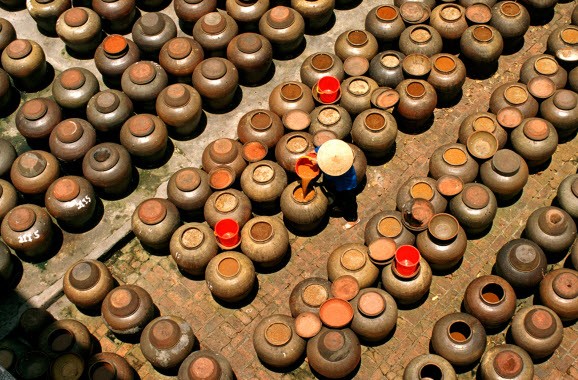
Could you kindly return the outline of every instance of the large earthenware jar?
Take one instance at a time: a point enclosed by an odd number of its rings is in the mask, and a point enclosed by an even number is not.
[[[575,240],[577,231],[576,224],[570,215],[562,209],[552,206],[538,208],[529,217],[526,224],[525,235],[537,244],[548,254],[555,255],[565,253]]]
[[[173,20],[166,14],[159,12],[152,12],[143,15],[136,21],[132,28],[132,38],[136,44],[143,53],[148,54],[151,58],[158,59],[158,55],[163,45],[168,41],[177,36],[176,26]]]
[[[102,28],[100,16],[96,12],[91,9],[82,7],[75,7],[66,11],[60,15],[56,23],[56,32],[60,38],[65,44],[67,48],[80,54],[88,54],[94,51],[101,41],[102,37]]]
[[[223,219],[234,219],[238,224],[241,229],[251,217],[251,203],[249,199],[245,194],[238,190],[232,189],[228,189],[223,191],[219,191],[212,194],[207,200],[204,207],[204,215],[207,222],[213,229],[217,222]]]
[[[51,153],[57,158],[62,161],[68,163],[80,162],[88,151],[96,144],[96,132],[90,123],[85,120],[77,118],[67,119],[57,124],[51,133],[49,140],[49,145]]]
[[[296,181],[289,184],[285,189],[281,195],[280,202],[281,211],[286,222],[295,229],[301,231],[310,231],[315,229],[322,221],[326,213],[328,206],[328,200],[320,188],[316,186],[312,187],[307,194],[303,194],[300,182]]]
[[[467,237],[456,218],[449,214],[441,213],[433,216],[428,225],[428,230],[420,233],[416,239],[416,246],[421,254],[428,262],[433,270],[447,270],[455,266],[462,258],[466,250],[467,242]]]
[[[470,365],[478,361],[484,352],[486,345],[486,333],[483,326],[477,318],[465,313],[452,313],[443,317],[436,322],[433,328],[431,342],[434,351],[456,366],[465,366]]]
[[[413,199],[424,199],[428,201],[433,205],[435,213],[440,213],[444,212],[447,206],[447,201],[437,190],[437,184],[434,179],[427,177],[414,177],[407,180],[399,189],[396,198],[396,205],[399,210],[403,210],[405,205],[409,203]]]
[[[45,353],[54,358],[66,352],[74,353],[84,358],[88,357],[91,353],[93,348],[92,337],[87,327],[80,322],[74,319],[61,319],[50,324],[41,332],[38,343],[38,347]]]
[[[465,184],[461,193],[458,194],[450,201],[449,206],[451,214],[454,215],[466,232],[473,234],[481,232],[491,225],[497,211],[497,201],[495,196],[491,190],[482,184],[473,183],[471,184]]]
[[[322,131],[329,131],[334,134],[336,138],[343,139],[351,133],[352,123],[351,117],[347,111],[343,107],[335,105],[324,105],[314,109],[310,115],[311,119],[311,123],[308,131],[313,135]]]
[[[555,85],[557,89],[561,89],[565,87],[568,79],[568,72],[562,67],[558,63],[554,57],[548,54],[540,54],[536,55],[533,55],[524,62],[520,70],[520,82],[527,84],[534,78],[540,76],[544,76],[550,78]]]
[[[476,178],[478,173],[479,165],[469,154],[465,145],[457,143],[442,145],[434,151],[430,159],[429,166],[429,172],[432,178],[437,179],[445,175],[452,175],[460,178],[463,183],[473,182]]]
[[[70,267],[67,271],[63,279],[63,286],[64,292],[68,299],[79,308],[88,309],[99,307],[106,296],[114,287],[114,279],[108,268],[102,262],[95,260],[81,260]]]
[[[399,40],[399,50],[406,55],[411,54],[422,54],[430,57],[441,52],[443,43],[439,32],[431,26],[419,24],[421,25],[413,25],[404,30],[401,34]]]
[[[540,118],[528,118],[523,121],[521,125],[513,130],[510,137],[511,142],[514,150],[526,161],[529,166],[536,166],[542,164],[552,157],[558,145],[558,135],[553,125],[549,122]]]
[[[283,260],[289,249],[289,236],[287,230],[281,220],[277,217],[263,216],[252,218],[244,227],[241,232],[241,250],[247,256],[257,265],[264,267],[269,267],[274,266]]]
[[[97,200],[93,187],[85,178],[76,176],[66,176],[60,178],[53,182],[46,192],[45,199],[45,206],[48,212],[62,225],[76,228],[80,228],[86,225],[93,217],[95,213]]]
[[[93,356],[89,359],[86,367],[87,369],[87,375],[89,380],[99,380],[110,375],[112,373],[114,374],[111,380],[132,380],[135,378],[134,374],[134,370],[126,360],[117,354],[110,352],[102,352]]]
[[[234,140],[226,138],[222,138],[215,140],[208,145],[203,152],[202,159],[203,169],[208,172],[218,166],[228,166],[234,171],[237,177],[240,177],[247,164],[242,157],[242,147],[240,143]]]
[[[202,212],[205,204],[207,200],[212,193],[209,183],[208,176],[206,172],[200,169],[190,167],[181,169],[174,173],[169,179],[167,189],[167,198],[180,209],[188,213]]]
[[[514,288],[525,289],[529,289],[537,285],[542,279],[546,271],[547,263],[546,256],[540,247],[535,243],[526,239],[514,239],[503,246],[499,251],[497,255],[495,264],[496,274],[508,281]]]
[[[438,101],[441,103],[448,103],[456,99],[461,93],[466,76],[466,68],[462,61],[458,58],[450,54],[444,53],[436,54],[431,57],[432,69],[426,81],[433,86],[438,96]]]
[[[44,139],[49,137],[52,130],[62,119],[62,111],[56,102],[50,98],[35,98],[25,102],[16,113],[15,122],[16,127],[23,137],[33,139]]]
[[[218,353],[217,353],[204,349],[192,353],[184,360],[179,369],[178,376],[178,380],[193,380],[204,379],[227,380],[233,380],[235,377],[232,367],[226,358]]]
[[[169,250],[179,269],[194,276],[200,276],[205,273],[205,269],[208,263],[218,252],[218,247],[213,230],[204,224],[198,223],[187,223],[177,229],[173,234],[170,241]]]
[[[217,0],[175,0],[173,4],[176,15],[181,23],[192,30],[193,24],[201,18],[202,16],[207,14],[216,10],[217,4]]]
[[[332,329],[322,328],[321,332],[307,342],[307,357],[311,368],[317,373],[327,378],[336,379],[345,377],[354,371],[361,359],[361,348],[359,340],[353,331],[349,329],[336,330]]]
[[[18,202],[18,198],[16,190],[10,182],[0,179],[0,222],[5,216],[8,212],[16,206]]]
[[[156,318],[149,323],[144,329],[140,338],[140,347],[144,357],[156,368],[163,369],[170,369],[179,366],[192,351],[196,343],[196,339],[192,329],[188,322],[181,317],[169,315]]]
[[[375,283],[379,274],[379,269],[370,261],[368,255],[369,251],[367,247],[360,244],[348,243],[335,248],[328,258],[327,265],[328,278],[331,282],[344,275],[350,275],[356,279],[361,289],[369,287]]]
[[[256,327],[253,336],[253,345],[259,359],[266,364],[275,368],[283,368],[288,367],[296,363],[302,356],[306,348],[306,344],[305,340],[295,333],[295,321],[291,317],[279,314],[275,314],[262,319]]]
[[[502,199],[510,199],[518,194],[523,188],[527,182],[529,174],[528,167],[523,158],[513,151],[507,149],[503,149],[497,151],[491,159],[483,163],[480,168],[480,176],[483,183]]]
[[[190,84],[194,69],[204,58],[204,51],[198,42],[189,37],[176,37],[166,42],[161,49],[159,55],[159,63],[171,78],[179,82]]]
[[[311,313],[318,314],[320,307],[331,295],[331,283],[326,279],[318,277],[311,277],[299,282],[293,289],[290,295],[289,302],[289,306],[293,317],[296,317],[300,314],[308,312]]]
[[[240,141],[244,144],[253,141],[259,141],[269,148],[273,148],[284,134],[284,130],[282,122],[278,115],[271,111],[262,109],[255,109],[244,114],[239,121],[237,128],[237,134]]]
[[[56,77],[52,85],[52,92],[54,99],[62,108],[70,110],[84,110],[91,97],[99,91],[99,84],[94,74],[87,69],[74,67],[66,70]]]
[[[558,347],[562,341],[563,337],[563,326],[559,317],[550,309],[544,306],[534,305],[535,306],[526,307],[518,311],[512,320],[511,329],[511,334],[515,344],[528,352],[533,359],[539,359],[544,358],[552,354]]]
[[[2,68],[16,81],[15,86],[22,90],[33,90],[39,87],[39,83],[44,83],[47,67],[45,54],[41,46],[32,40],[20,39],[16,39],[9,44],[2,52],[1,58]]]
[[[49,35],[54,35],[56,31],[55,28],[58,17],[65,11],[71,7],[71,0],[32,0],[26,3],[26,7],[30,15],[34,20],[41,31]]]
[[[275,156],[278,163],[288,172],[295,172],[295,165],[300,157],[314,150],[313,137],[311,134],[304,132],[290,132],[280,138],[275,148]]]
[[[490,25],[497,29],[505,40],[510,42],[524,36],[530,25],[530,15],[526,8],[520,4],[513,1],[502,1],[494,5],[492,9],[492,17],[490,21]]]
[[[365,19],[365,29],[375,37],[379,43],[392,43],[398,40],[399,37],[405,28],[405,25],[403,20],[399,13],[399,8],[392,5],[382,5],[374,8],[369,11]]]
[[[209,263],[206,269],[205,276],[207,285],[213,296],[227,302],[237,302],[248,296],[253,289],[256,280],[255,269],[250,259],[246,256],[238,252],[231,251],[224,252],[213,258]]]
[[[540,109],[541,116],[552,123],[556,129],[560,137],[566,138],[572,135],[578,128],[574,122],[578,116],[578,94],[572,91],[563,89],[555,92],[554,95],[542,102]]]
[[[149,61],[139,61],[128,67],[124,72],[121,79],[122,91],[132,100],[136,107],[146,111],[152,112],[155,108],[155,103],[158,96],[168,83],[168,78],[166,73],[162,67],[155,62]]]
[[[269,109],[281,117],[290,111],[297,109],[309,113],[315,108],[315,105],[311,91],[304,83],[291,81],[282,83],[273,89],[269,97]]]
[[[178,134],[182,136],[189,136],[195,132],[202,115],[202,101],[199,92],[192,87],[186,84],[173,84],[163,89],[158,96],[156,100],[156,111],[160,118]]]
[[[458,139],[460,143],[466,145],[469,137],[475,132],[482,131],[488,132],[495,136],[498,142],[498,146],[501,150],[505,146],[509,136],[499,123],[495,115],[489,112],[476,112],[465,117],[461,122],[458,135]]]
[[[482,356],[479,368],[481,374],[481,378],[489,380],[510,379],[517,379],[521,380],[534,378],[534,365],[531,358],[526,351],[516,345],[508,344],[501,344],[491,348]]]
[[[102,304],[102,316],[105,324],[113,333],[121,335],[134,335],[140,333],[142,330],[154,316],[154,305],[150,294],[142,288],[136,285],[122,285],[109,292]]]
[[[241,176],[241,187],[243,191],[251,201],[255,203],[255,206],[262,207],[273,206],[280,197],[287,184],[287,175],[281,166],[274,162],[265,160],[250,164],[243,172]]]
[[[351,132],[353,143],[363,150],[369,157],[383,157],[387,155],[394,144],[397,134],[397,123],[392,114],[386,111],[377,109],[370,109],[362,112],[355,118]]]
[[[463,33],[460,39],[460,45],[461,51],[465,57],[479,65],[496,64],[503,50],[504,44],[502,36],[498,30],[488,25],[472,25]]]
[[[131,222],[132,226],[132,230],[143,246],[159,249],[168,248],[171,237],[180,224],[180,217],[176,206],[167,200],[159,198],[150,198],[139,204],[133,213]]]
[[[238,26],[234,19],[225,12],[215,11],[204,15],[196,22],[193,28],[193,38],[201,45],[208,56],[225,56],[228,43],[238,34]]]
[[[136,15],[136,6],[134,0],[92,0],[92,9],[99,14],[102,19],[104,29],[111,31],[126,32],[132,25]]]
[[[88,102],[86,111],[87,119],[97,131],[106,133],[109,132],[114,133],[119,131],[124,123],[133,113],[133,104],[129,97],[121,91],[109,89],[95,94]]]
[[[457,376],[455,371],[451,364],[447,360],[440,356],[433,354],[423,354],[412,359],[405,368],[403,378],[403,380],[414,380],[418,379],[421,380],[434,379],[457,380]]]
[[[369,76],[375,80],[380,86],[390,87],[395,88],[400,82],[404,80],[404,74],[402,68],[402,62],[405,57],[403,53],[391,50],[380,52],[371,60],[369,70]]]
[[[273,60],[273,53],[271,43],[264,37],[256,33],[244,33],[233,38],[227,46],[227,57],[235,66],[239,70],[240,80],[243,84],[253,85],[262,82],[269,73]]]
[[[493,91],[490,100],[490,111],[495,114],[504,107],[514,107],[519,109],[525,118],[533,117],[537,115],[539,108],[539,104],[528,91],[526,84],[510,82],[500,86]]]
[[[432,116],[438,100],[436,92],[433,86],[427,82],[422,80],[409,79],[401,82],[395,89],[399,94],[399,102],[396,109],[397,112],[407,126],[416,128],[424,125]]]
[[[539,292],[541,302],[555,312],[559,316],[562,321],[572,321],[578,318],[578,272],[571,269],[561,268],[549,272],[543,279],[540,284]]]
[[[383,269],[381,276],[384,289],[393,296],[398,304],[409,305],[417,302],[423,298],[429,291],[432,279],[432,271],[426,260],[422,257],[419,262],[418,271],[411,277],[401,277],[394,268],[394,264],[390,264]]]
[[[549,52],[562,62],[573,66],[576,63],[577,59],[576,55],[567,53],[570,51],[575,51],[577,42],[578,26],[572,25],[564,25],[552,30],[548,38],[547,45],[547,51]]]
[[[9,172],[13,163],[17,157],[17,153],[14,147],[11,142],[4,138],[0,138],[0,177],[2,177]]]
[[[441,4],[433,9],[430,15],[430,25],[437,30],[444,40],[459,40],[463,33],[469,27],[465,15],[465,7],[455,4]]]
[[[563,209],[570,215],[574,218],[578,220],[578,174],[574,174],[567,177],[561,182],[558,188],[557,193],[557,199],[560,206]]]
[[[334,54],[325,52],[318,53],[315,53],[307,57],[303,62],[300,69],[300,75],[301,81],[312,89],[322,77],[328,76],[332,76],[336,78],[341,82],[344,78],[344,69],[342,60]]]
[[[83,175],[95,187],[101,189],[103,193],[115,196],[125,193],[128,189],[132,179],[132,168],[130,154],[125,148],[118,144],[110,143],[103,143],[94,147],[88,151],[83,160]]]
[[[214,109],[224,109],[230,106],[235,96],[238,85],[239,77],[238,72],[234,65],[229,61],[223,58],[209,58],[200,63],[194,70],[192,83],[203,98],[204,103]]]
[[[475,317],[487,328],[496,328],[509,322],[514,314],[516,306],[516,295],[514,290],[508,282],[499,276],[491,275],[485,275],[477,278],[470,282],[464,294],[464,307],[467,312]]]
[[[359,336],[365,340],[374,342],[382,340],[387,337],[396,325],[398,312],[396,303],[392,296],[383,290],[376,288],[361,289],[355,298],[351,302],[354,314],[351,324],[351,329]]]
[[[22,193],[28,195],[42,195],[55,180],[59,177],[60,169],[57,159],[51,154],[47,152],[39,150],[32,150],[22,154],[13,162],[10,173],[10,179],[15,188]]]
[[[238,23],[241,30],[258,30],[258,23],[260,19],[270,6],[270,0],[226,0],[226,12]]]
[[[360,56],[370,60],[378,53],[378,44],[376,39],[370,32],[363,30],[348,30],[338,36],[335,42],[335,54],[343,61],[347,58],[353,56]]]
[[[129,118],[124,124],[120,132],[120,142],[140,164],[153,164],[161,160],[165,156],[168,140],[168,132],[165,124],[159,117],[148,114],[140,114]]]
[[[397,211],[382,211],[372,216],[366,225],[365,232],[365,243],[368,247],[373,242],[378,239],[386,237],[394,240],[397,246],[406,245],[413,245],[415,241],[415,236],[403,225],[401,213]]]
[[[301,14],[305,21],[306,27],[311,31],[321,30],[331,19],[335,5],[335,0],[291,0],[291,7]]]
[[[283,6],[277,6],[267,11],[260,19],[259,24],[259,32],[271,42],[275,53],[283,55],[292,53],[299,48],[304,39],[304,35],[305,23],[303,17],[295,10],[291,8]]]
[[[139,61],[141,53],[138,47],[133,41],[122,36],[114,34],[106,37],[95,51],[94,60],[97,70],[101,73],[104,80],[118,88],[120,85],[122,74],[129,66]]]

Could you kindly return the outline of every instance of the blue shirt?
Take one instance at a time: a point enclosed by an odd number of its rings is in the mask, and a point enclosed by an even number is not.
[[[324,173],[324,180],[327,184],[331,186],[337,191],[345,191],[355,189],[357,186],[357,178],[355,170],[352,164],[347,172],[339,176],[332,176]],[[318,153],[319,147],[316,147],[314,152]]]

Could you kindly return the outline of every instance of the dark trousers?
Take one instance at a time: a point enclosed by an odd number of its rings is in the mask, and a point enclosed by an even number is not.
[[[358,211],[357,213],[358,206],[356,200],[356,193],[355,189],[351,189],[353,190],[337,191],[334,192],[335,198],[335,206],[339,208],[343,213],[344,219],[348,222],[355,222],[358,218]]]

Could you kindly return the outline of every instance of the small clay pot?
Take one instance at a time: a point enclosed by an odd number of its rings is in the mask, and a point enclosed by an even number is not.
[[[487,328],[496,328],[508,323],[514,314],[516,306],[516,293],[510,284],[501,277],[493,275],[487,275],[478,277],[471,282],[466,289],[464,296],[464,307],[467,312],[475,317]]]
[[[398,313],[397,306],[393,297],[383,290],[378,288],[367,288],[361,290],[351,302],[354,314],[351,324],[351,329],[359,336],[366,341],[375,342],[380,341],[387,337],[396,325]]]
[[[443,44],[441,35],[437,30],[430,26],[424,25],[412,25],[404,30],[401,34],[399,40],[399,49],[404,55],[413,54],[422,54],[430,57],[435,54],[441,53]]]
[[[8,173],[13,163],[17,157],[17,153],[14,147],[11,142],[4,138],[0,138],[0,177],[2,177]]]
[[[236,176],[240,177],[247,165],[242,156],[242,145],[237,141],[226,138],[220,138],[208,144],[203,152],[202,159],[203,169],[208,172],[219,166],[226,166],[232,169]]]
[[[499,251],[497,255],[495,264],[496,274],[508,281],[514,288],[521,289],[529,289],[537,285],[542,279],[546,271],[547,263],[546,257],[540,246],[530,240],[524,239],[514,239],[504,245]]]
[[[396,205],[398,210],[403,210],[405,205],[409,203],[412,199],[423,199],[429,201],[433,205],[435,214],[444,212],[447,206],[447,201],[437,190],[437,184],[434,179],[427,177],[413,177],[408,180],[399,188],[396,199]]]
[[[41,46],[37,43],[31,40],[21,39],[15,39],[11,42],[2,50],[1,60],[2,68],[14,79],[16,88],[24,91],[37,89],[40,84],[46,82],[46,74],[47,66],[45,54]]]
[[[169,249],[171,255],[177,264],[179,269],[194,276],[200,276],[205,273],[205,269],[210,260],[218,253],[218,247],[214,233],[208,226],[200,223],[187,223],[177,229],[171,237]]]
[[[133,104],[129,97],[121,91],[110,89],[95,94],[89,101],[86,110],[87,120],[97,131],[107,133],[118,133],[125,122],[133,113]]]
[[[562,341],[563,337],[563,326],[559,317],[550,309],[544,306],[534,305],[535,306],[526,307],[518,311],[512,320],[511,329],[511,333],[513,341],[516,345],[523,349],[534,359],[539,359],[544,358],[552,354],[558,347]]]
[[[374,80],[365,76],[355,76],[347,79],[341,84],[341,97],[339,105],[348,111],[353,116],[359,114],[367,109],[371,108],[371,96],[374,90],[378,88],[378,83]]]
[[[318,334],[307,342],[307,356],[310,367],[317,373],[327,378],[333,379],[337,379],[346,377],[355,370],[361,359],[361,348],[359,340],[353,331],[349,329],[328,329],[324,327]]]
[[[159,63],[169,76],[178,82],[190,84],[192,79],[192,75],[196,66],[205,59],[204,53],[203,49],[199,43],[190,37],[175,37],[165,43],[162,47],[159,54]]]
[[[16,190],[10,182],[0,179],[0,222],[8,212],[16,206],[18,202],[18,198]]]
[[[229,43],[227,47],[227,57],[235,66],[239,71],[241,81],[245,84],[251,85],[261,83],[269,73],[271,67],[273,63],[273,52],[271,44],[266,38],[256,33],[243,33],[233,38]]]
[[[168,248],[171,237],[180,224],[179,212],[174,204],[167,200],[158,198],[150,198],[140,203],[135,210],[131,218],[132,230],[143,246],[149,247],[159,250],[164,248]]]
[[[176,15],[181,23],[183,23],[190,28],[191,31],[194,23],[199,20],[202,16],[215,11],[217,7],[217,0],[175,0],[173,4]]]
[[[223,219],[233,219],[239,224],[239,228],[242,228],[252,216],[251,209],[252,211],[250,199],[245,194],[238,190],[232,189],[226,189],[228,190],[218,191],[212,194],[207,200],[204,207],[204,212],[205,220],[213,229],[217,222]]]
[[[50,151],[55,157],[64,162],[72,163],[81,161],[85,155],[96,143],[96,132],[90,123],[82,119],[75,118],[66,119],[57,124],[51,133],[49,140]]]
[[[151,61],[139,61],[128,67],[124,72],[121,80],[122,90],[133,102],[136,108],[140,108],[144,111],[154,111],[155,105],[157,98],[161,92],[168,84],[168,78],[166,73],[160,65]]]
[[[285,224],[290,226],[298,231],[304,232],[313,230],[319,226],[325,216],[328,206],[328,201],[326,197],[319,187],[315,186],[311,187],[306,195],[303,195],[303,191],[300,182],[296,181],[291,183],[286,187],[281,195],[280,202],[280,207],[284,218]]]
[[[93,347],[92,340],[93,338],[86,326],[80,322],[74,319],[61,319],[47,326],[40,334],[38,346],[43,352],[54,358],[64,353],[73,353],[78,355],[82,358],[90,357]]]
[[[253,345],[259,359],[264,363],[275,368],[285,368],[295,364],[302,356],[306,348],[306,344],[305,340],[295,333],[295,320],[291,317],[279,314],[275,314],[264,318],[256,325],[253,337]]]
[[[106,296],[115,286],[113,277],[109,270],[104,263],[96,260],[82,260],[69,267],[63,279],[63,285],[64,293],[71,303],[82,309],[87,309],[100,308],[102,302]]]
[[[59,17],[56,23],[56,32],[60,38],[70,50],[80,54],[89,54],[95,51],[102,39],[102,26],[100,17],[96,12],[89,8],[79,7],[74,7],[62,13]]]
[[[542,207],[534,211],[529,217],[526,223],[525,236],[540,246],[545,253],[554,257],[567,251],[573,243],[576,237],[576,224],[570,215],[562,209],[552,206]]]
[[[476,62],[476,64],[481,65],[495,64],[502,53],[504,46],[504,41],[499,31],[493,27],[486,25],[473,25],[465,30],[460,39],[460,49],[463,55],[468,58],[471,62]]]
[[[432,178],[437,179],[445,175],[452,175],[461,179],[463,183],[473,182],[476,178],[478,174],[479,166],[477,162],[469,154],[465,145],[457,143],[447,144],[441,146],[434,151],[430,159],[429,166],[429,173]]]
[[[62,119],[62,111],[56,102],[49,98],[35,98],[25,102],[16,113],[15,122],[16,127],[22,136],[31,139],[45,139],[49,137],[53,129]]]
[[[96,354],[89,359],[87,365],[87,375],[89,380],[99,380],[102,375],[100,374],[109,375],[112,371],[114,374],[113,380],[132,380],[135,378],[134,374],[134,370],[126,360],[117,354],[110,352],[103,352]]]
[[[204,206],[212,191],[209,185],[208,176],[206,172],[200,169],[190,167],[178,170],[169,178],[167,189],[167,198],[181,210],[189,213],[202,212]]]
[[[165,156],[168,140],[168,132],[165,124],[159,117],[148,114],[142,114],[133,116],[126,121],[120,131],[120,142],[135,159],[141,163],[154,163],[161,160]]]
[[[523,121],[521,125],[512,131],[510,138],[513,148],[526,162],[530,167],[539,165],[545,162],[552,157],[558,145],[558,135],[553,125],[549,122],[540,118],[528,118]]]
[[[70,110],[80,110],[84,111],[91,97],[100,90],[98,81],[92,72],[84,68],[75,67],[66,70],[56,77],[52,85],[52,92],[54,99],[62,108]]]
[[[394,264],[390,264],[383,269],[381,276],[383,287],[388,293],[392,295],[398,304],[406,305],[410,305],[415,303],[422,299],[429,291],[432,279],[432,269],[422,256],[419,263],[419,270],[410,278],[400,276],[394,269]]]
[[[369,70],[369,76],[375,80],[380,86],[395,88],[404,78],[404,74],[402,68],[402,62],[405,58],[405,54],[391,50],[380,52],[371,60]]]
[[[313,31],[322,30],[329,22],[334,14],[333,11],[335,7],[335,0],[317,0],[313,1],[307,0],[291,0],[291,7],[301,14],[304,19],[306,27],[309,31]]]
[[[465,313],[452,313],[443,317],[436,322],[433,328],[431,342],[434,351],[455,366],[463,366],[470,365],[479,360],[484,352],[486,345],[486,333],[483,326],[477,318]]]
[[[530,24],[530,14],[524,6],[516,2],[510,1],[502,1],[494,5],[492,9],[492,17],[490,21],[490,25],[497,29],[505,40],[510,43],[514,40],[522,38],[529,28]]]
[[[230,61],[223,58],[218,58],[209,58],[200,63],[195,69],[193,73],[192,80],[193,85],[203,98],[203,103],[214,109],[224,109],[230,106],[235,96],[238,87],[239,77],[237,69]]]
[[[368,248],[359,244],[348,243],[340,246],[332,251],[328,259],[327,264],[328,277],[331,282],[339,277],[345,275],[352,275],[358,282],[360,289],[369,287],[375,283],[379,274],[379,270],[369,259],[368,252]]]
[[[181,317],[169,315],[156,318],[147,324],[142,333],[140,339],[140,347],[144,357],[156,368],[161,369],[169,369],[178,367],[188,355],[192,352],[193,348],[196,343],[196,339],[192,329],[188,322]]]
[[[179,369],[178,376],[178,380],[212,379],[225,380],[233,380],[235,377],[232,367],[225,357],[217,353],[205,349],[203,350],[195,351],[184,360]]]
[[[102,19],[104,29],[114,32],[126,32],[134,23],[136,15],[136,5],[134,0],[92,0],[92,8]]]
[[[141,53],[138,47],[133,41],[118,34],[114,34],[105,37],[102,43],[97,48],[94,55],[94,62],[97,69],[102,75],[103,79],[109,82],[117,88],[120,88],[122,75],[127,68],[136,62],[140,61]],[[105,4],[113,4],[121,1],[117,1]]]
[[[158,55],[163,45],[168,41],[176,37],[177,33],[175,22],[166,14],[159,12],[152,12],[143,15],[136,21],[132,28],[132,38],[142,52],[158,60]]]
[[[311,134],[304,132],[291,132],[281,137],[275,148],[275,157],[277,162],[288,172],[295,173],[295,165],[300,157],[314,150],[313,137]]]
[[[483,163],[480,167],[480,176],[483,183],[502,199],[510,199],[520,192],[528,181],[528,167],[525,161],[516,153],[507,149],[497,150],[492,159]]]
[[[369,11],[365,19],[365,29],[375,37],[379,43],[393,43],[398,40],[399,37],[405,28],[405,25],[403,20],[399,13],[399,8],[392,5],[382,5],[374,8]]]
[[[51,184],[46,193],[45,198],[45,206],[48,212],[60,223],[69,227],[78,228],[85,226],[93,218],[96,209],[97,199],[93,187],[87,180],[82,177],[72,176],[66,176],[58,179]]]
[[[309,133],[315,136],[318,132],[325,131],[329,131],[335,135],[335,138],[342,139],[346,138],[351,133],[352,123],[351,117],[347,111],[343,107],[335,105],[321,105],[323,106],[316,107],[310,115],[311,121],[309,128]]]
[[[260,19],[269,8],[270,4],[270,0],[227,0],[225,5],[227,13],[237,22],[241,30],[252,30],[250,31],[258,30],[258,24]]]
[[[259,21],[259,33],[270,41],[276,54],[281,55],[287,55],[296,51],[303,42],[304,38],[305,22],[302,16],[295,10],[291,8],[283,6],[276,6],[265,12]]]
[[[553,124],[561,138],[567,138],[573,135],[578,128],[573,121],[578,115],[578,94],[569,90],[562,89],[557,91],[549,98],[542,102],[540,106],[540,113],[542,117]]]
[[[388,154],[394,145],[397,135],[398,130],[396,121],[392,114],[386,111],[377,109],[370,109],[362,112],[355,118],[351,132],[352,139],[353,143],[363,150],[366,155],[375,158],[383,158]]]
[[[436,91],[432,85],[423,80],[408,79],[399,83],[395,90],[399,93],[399,102],[396,109],[397,114],[401,117],[403,122],[410,128],[420,128],[433,116],[433,112],[437,104],[438,100]]]
[[[455,100],[462,93],[462,87],[465,82],[466,74],[466,68],[462,61],[458,58],[450,54],[442,53],[431,56],[432,69],[426,81],[433,86],[438,96],[438,101],[441,103],[448,103]]]
[[[225,12],[216,11],[203,15],[195,24],[193,31],[193,38],[201,45],[208,56],[225,56],[228,44],[238,33],[238,26],[234,19]]]
[[[71,0],[62,0],[42,1],[32,0],[25,5],[30,15],[34,20],[41,31],[49,35],[54,35],[56,31],[55,28],[58,17],[65,11],[71,7]]]
[[[506,378],[511,379],[534,379],[534,365],[531,358],[526,351],[515,345],[509,344],[501,344],[491,348],[482,356],[479,368],[482,379],[495,380]]]
[[[207,285],[213,296],[227,302],[237,302],[247,297],[253,289],[256,278],[255,269],[250,259],[241,253],[233,251],[228,251],[220,254],[212,259],[206,268],[205,277]]]
[[[335,53],[343,62],[349,57],[356,56],[360,56],[365,58],[369,61],[378,53],[378,43],[375,37],[369,32],[365,30],[348,30],[338,36],[335,42]]]
[[[271,111],[282,117],[291,110],[299,109],[308,113],[312,112],[315,107],[315,105],[311,91],[306,85],[300,82],[291,81],[281,83],[273,89],[269,97],[269,107]]]
[[[365,244],[368,246],[376,240],[384,237],[393,239],[397,246],[406,245],[413,245],[415,241],[415,236],[403,225],[401,213],[397,211],[382,211],[372,216],[367,223],[365,230]]]
[[[28,195],[40,195],[44,194],[50,185],[59,177],[60,171],[57,159],[51,154],[47,152],[39,150],[31,150],[20,155],[13,163],[10,173],[10,179],[15,188],[22,193]]]
[[[430,15],[430,25],[437,30],[443,39],[451,41],[459,40],[463,33],[469,27],[465,15],[465,8],[457,4],[441,4],[433,9]]]
[[[326,52],[320,52],[309,55],[302,63],[300,71],[300,77],[302,82],[309,87],[312,88],[316,85],[321,78],[327,76],[332,76],[336,78],[341,82],[344,78],[345,74],[343,66],[343,62],[337,55]]]
[[[574,51],[576,43],[576,38],[575,36],[578,31],[578,26],[572,25],[564,25],[566,26],[561,26],[551,31],[547,41],[547,51],[556,57],[560,62],[574,65],[577,59],[576,55],[572,53],[567,53],[570,51]]]
[[[470,234],[475,234],[483,231],[491,225],[497,211],[497,201],[495,196],[491,190],[483,184],[473,183],[469,184],[464,184],[462,192],[453,197],[449,203],[449,207],[451,214],[455,216],[464,230]]]
[[[101,307],[102,317],[105,324],[113,333],[120,335],[134,335],[139,334],[154,316],[154,310],[155,306],[149,293],[138,285],[121,285],[108,293],[103,302]]]
[[[574,174],[567,177],[561,182],[558,188],[557,193],[557,199],[560,206],[564,210],[575,219],[578,219],[578,175]]]
[[[274,162],[266,160],[262,160],[248,165],[241,175],[241,187],[243,191],[252,202],[257,206],[265,207],[278,201],[283,191],[287,185],[287,174],[280,165]]]
[[[525,118],[535,117],[538,113],[539,105],[537,101],[532,96],[528,91],[527,86],[521,83],[508,82],[500,86],[493,91],[490,100],[490,110],[495,114],[501,109],[509,106],[517,108],[520,110]]]
[[[539,54],[530,57],[523,63],[520,72],[520,82],[527,84],[534,78],[540,76],[549,77],[556,86],[556,89],[561,89],[565,87],[568,79],[568,72],[562,67],[558,63],[554,57],[548,54]]]
[[[97,145],[87,152],[83,160],[82,168],[84,177],[95,187],[99,189],[105,194],[117,196],[126,192],[130,185],[132,178],[132,165],[129,152],[119,144],[109,143],[103,143]]]
[[[268,110],[260,109],[255,109],[244,114],[239,121],[237,128],[237,134],[240,142],[244,144],[253,141],[259,141],[269,148],[273,148],[284,134],[284,129],[281,119],[274,113]]]
[[[467,116],[462,121],[459,128],[458,141],[462,144],[466,145],[470,136],[475,132],[482,131],[492,133],[498,142],[498,148],[502,150],[505,146],[508,139],[508,135],[504,128],[501,127],[495,115],[489,112],[476,112]]]
[[[447,360],[440,356],[433,354],[424,354],[415,357],[409,362],[404,371],[403,380],[425,379],[436,378],[440,378],[446,380],[457,380],[457,376],[455,371],[451,364]]]
[[[184,136],[189,136],[195,132],[202,116],[202,101],[199,92],[189,85],[185,84],[173,84],[163,89],[160,93],[156,100],[156,111],[162,121],[174,129],[177,134]]]

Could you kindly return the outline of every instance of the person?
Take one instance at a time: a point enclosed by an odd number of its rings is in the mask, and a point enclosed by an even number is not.
[[[319,168],[324,173],[324,183],[328,189],[333,192],[335,197],[334,208],[341,211],[346,222],[343,227],[345,230],[352,228],[360,222],[357,211],[356,191],[357,183],[357,176],[353,165],[354,159],[354,155],[353,151],[346,142],[336,139],[325,141],[319,148],[316,149],[317,153],[316,161]]]

